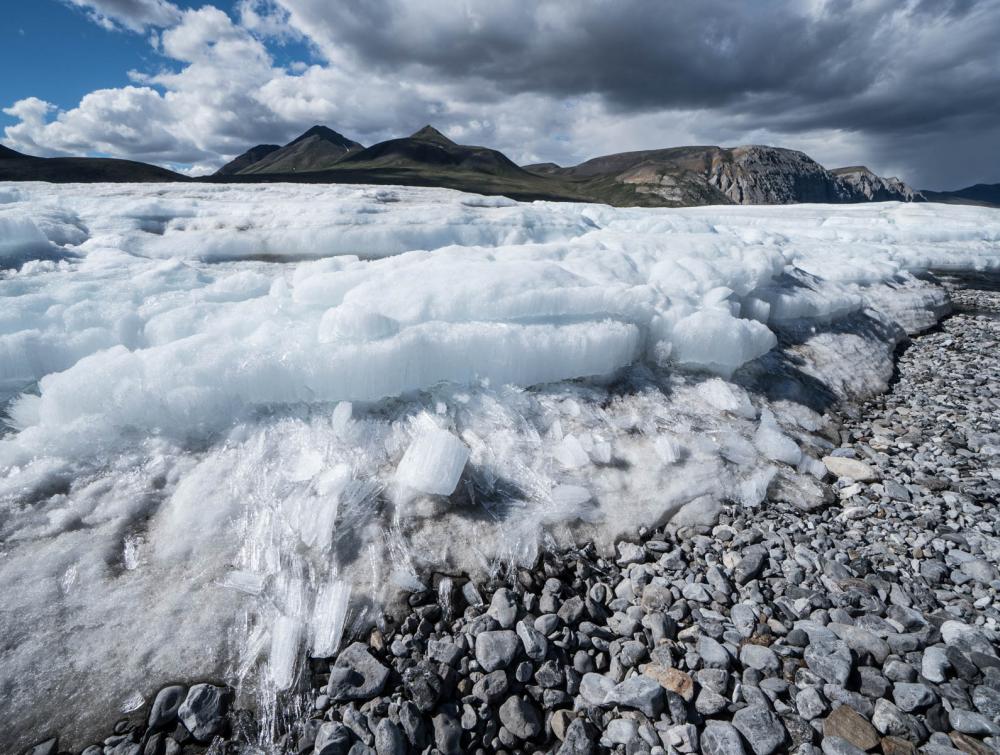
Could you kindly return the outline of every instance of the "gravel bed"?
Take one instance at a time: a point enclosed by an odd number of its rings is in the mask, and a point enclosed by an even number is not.
[[[755,510],[726,504],[716,526],[638,532],[637,541],[619,543],[615,558],[604,558],[592,548],[546,553],[534,570],[518,570],[492,586],[438,574],[430,591],[409,595],[410,612],[398,623],[389,619],[328,661],[310,661],[313,713],[282,736],[281,751],[321,755],[377,753],[696,753],[981,753],[1000,752],[1000,647],[998,630],[1000,458],[1000,291],[961,287],[952,292],[957,313],[903,351],[892,391],[855,407],[843,407],[838,425],[827,429],[832,504],[807,514],[791,503],[770,500]],[[227,711],[229,692],[219,686],[164,688],[143,722],[124,720],[104,743],[84,751],[88,755],[150,755],[243,749],[230,733],[242,728]],[[57,753],[55,739],[36,746],[33,755]]]

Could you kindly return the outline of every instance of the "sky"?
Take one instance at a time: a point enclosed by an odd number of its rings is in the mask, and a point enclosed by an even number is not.
[[[521,163],[550,161],[569,166],[600,154],[692,144],[769,144],[802,150],[829,168],[863,164],[884,175],[898,175],[917,188],[944,189],[1000,180],[1000,0],[365,0],[359,3],[328,0],[13,0],[5,5],[0,37],[0,142],[14,149],[35,155],[103,155],[148,161],[193,174],[210,172],[256,143],[285,143],[318,122],[367,145],[433,124],[457,142],[495,147]]]

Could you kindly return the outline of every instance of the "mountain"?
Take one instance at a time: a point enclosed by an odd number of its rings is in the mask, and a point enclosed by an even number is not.
[[[311,128],[291,142],[241,169],[238,173],[242,175],[275,174],[287,174],[327,170],[347,155],[363,149],[363,146],[324,126],[318,125]]]
[[[368,148],[324,126],[316,125],[285,146],[256,145],[212,175],[194,180],[237,183],[290,182],[400,185],[442,187],[483,194],[503,195],[520,200],[582,201],[624,206],[669,207],[729,204],[849,203],[875,201],[944,201],[1000,206],[1000,185],[979,185],[954,192],[916,192],[898,178],[882,178],[862,165],[828,170],[803,152],[760,144],[736,147],[690,146],[619,153],[597,157],[567,168],[551,162],[519,166],[502,153],[491,148],[458,144],[428,124],[410,136],[383,141]],[[164,169],[130,161],[89,158],[34,158],[0,146],[0,180],[99,181],[174,181],[190,179]]]
[[[409,137],[385,141],[345,157],[339,164],[339,168],[383,168],[486,173],[495,176],[513,176],[530,180],[531,176],[502,153],[485,147],[458,145],[431,126],[427,125]]]
[[[967,204],[1000,208],[1000,184],[977,184],[960,190],[942,192],[926,190],[921,192],[929,201],[956,204]]]
[[[284,181],[357,184],[362,183],[442,187],[483,194],[503,195],[522,200],[592,201],[593,197],[580,191],[570,182],[545,178],[524,170],[500,152],[484,147],[457,144],[429,124],[408,137],[387,140],[365,148],[351,149],[329,162],[322,169],[285,171],[286,164],[281,161],[282,153],[291,153],[296,146],[296,141],[234,175],[215,176],[205,180],[220,181]],[[297,142],[303,145],[306,132]]]
[[[592,159],[571,168],[561,168],[551,163],[527,166],[528,170],[537,174],[585,181],[588,186],[585,190],[604,201],[673,206],[716,204],[782,204],[808,202],[830,203],[891,200],[910,201],[920,196],[898,179],[882,179],[864,168],[842,168],[842,175],[827,170],[802,152],[761,145],[738,147],[694,146],[613,154]],[[627,189],[633,196],[628,202]]]
[[[243,170],[258,162],[272,153],[281,149],[281,145],[261,144],[251,148],[234,159],[218,170],[214,175],[230,175],[238,173]]]
[[[884,178],[877,175],[865,166],[853,166],[831,170],[846,196],[853,198],[849,201],[920,201],[923,197],[921,192],[916,192],[899,178],[893,177]]]
[[[0,146],[0,160],[25,159],[29,159],[28,156],[1,145]]]
[[[160,167],[134,161],[106,158],[59,157],[47,158],[31,156],[0,146],[0,180],[13,181],[43,181],[59,183],[82,182],[112,182],[119,183],[188,181],[188,177]]]

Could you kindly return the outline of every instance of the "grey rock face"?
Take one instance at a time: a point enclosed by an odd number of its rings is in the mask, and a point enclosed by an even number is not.
[[[171,685],[161,689],[156,696],[151,707],[148,722],[149,727],[155,729],[170,725],[177,720],[178,711],[185,698],[188,689],[182,685]]]
[[[378,755],[405,755],[407,748],[405,738],[400,728],[389,719],[384,717],[378,724],[374,733],[374,747]]]
[[[523,740],[536,738],[542,731],[542,717],[537,707],[527,698],[515,695],[508,698],[500,708],[499,713],[500,720],[507,729],[518,738]]]
[[[732,724],[722,721],[709,720],[700,736],[701,751],[706,755],[745,755],[746,751],[739,732]]]
[[[475,648],[476,659],[485,671],[490,672],[508,667],[513,661],[517,654],[521,643],[516,633],[510,630],[498,630],[496,631],[482,632],[476,637]]]
[[[557,755],[593,755],[596,751],[596,734],[591,726],[577,717],[568,725],[563,742],[557,751]]]
[[[755,755],[768,755],[779,750],[787,738],[787,732],[781,720],[770,710],[762,705],[751,705],[736,712],[733,718],[733,725],[743,736],[749,744]]]
[[[221,730],[224,722],[225,706],[225,689],[209,684],[199,684],[192,686],[178,710],[178,717],[194,738],[200,741],[207,741]]]
[[[776,675],[781,670],[781,663],[774,651],[767,647],[751,644],[747,644],[742,647],[740,654],[740,660],[745,667],[756,669],[768,676]]]
[[[517,603],[516,596],[509,590],[505,588],[501,588],[494,593],[488,613],[488,615],[492,616],[502,628],[509,629],[513,627],[515,623],[517,614]]]
[[[805,650],[804,658],[808,668],[828,682],[841,686],[845,686],[850,676],[854,663],[850,650],[845,642],[837,640],[811,643]]]
[[[362,643],[354,643],[339,653],[331,671],[327,691],[331,701],[354,700],[368,700],[382,691],[390,671],[371,655],[367,646]]]
[[[461,740],[462,730],[460,724],[454,717],[442,712],[433,717],[434,745],[444,755],[462,755]]]
[[[899,682],[894,685],[892,691],[893,699],[897,707],[904,712],[912,712],[918,709],[928,707],[936,702],[937,698],[931,689],[924,684]]]
[[[643,675],[632,676],[614,687],[606,694],[605,703],[637,709],[650,718],[657,716],[664,706],[664,690],[655,680]]]
[[[314,755],[347,755],[351,748],[352,736],[348,727],[336,722],[327,722],[321,725],[317,733],[313,751]]]

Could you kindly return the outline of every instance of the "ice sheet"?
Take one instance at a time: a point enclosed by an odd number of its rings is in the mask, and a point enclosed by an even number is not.
[[[268,700],[294,682],[300,651],[327,653],[401,587],[416,588],[437,567],[492,573],[504,564],[530,562],[541,543],[589,539],[606,546],[617,534],[666,520],[682,509],[691,523],[710,515],[721,497],[762,506],[775,475],[816,474],[804,435],[820,427],[824,401],[879,388],[890,375],[892,348],[905,331],[929,326],[946,305],[941,292],[909,274],[930,267],[1000,270],[1000,220],[995,210],[925,204],[627,209],[581,204],[517,203],[431,189],[316,186],[145,186],[0,185],[0,395],[10,422],[0,441],[0,589],[9,597],[0,611],[0,630],[13,639],[0,662],[0,716],[16,734],[49,727],[84,736],[88,722],[101,729],[136,689],[149,700],[159,682],[219,675]]]

